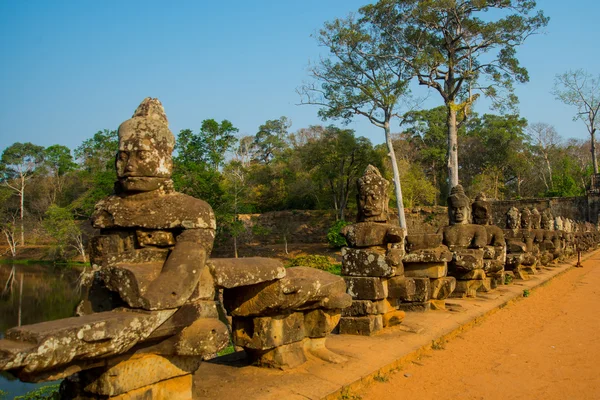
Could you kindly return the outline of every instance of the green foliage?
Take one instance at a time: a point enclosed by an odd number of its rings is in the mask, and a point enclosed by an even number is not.
[[[222,356],[230,354],[235,353],[235,347],[233,344],[229,344],[226,348],[217,352],[217,356]]]
[[[14,400],[60,400],[59,391],[60,384],[53,384],[41,387],[29,392],[22,396],[18,396],[14,397]]]
[[[65,146],[56,144],[48,147],[44,150],[44,163],[55,177],[59,177],[76,169],[77,165],[73,160],[70,149]]]
[[[504,279],[504,285],[509,285],[511,284],[513,280],[513,276],[508,274],[505,274]]]
[[[389,376],[382,374],[379,372],[372,378],[377,382],[384,383],[389,381]]]
[[[74,241],[81,238],[81,232],[71,213],[68,209],[59,207],[53,204],[48,209],[45,214],[45,218],[43,222],[43,227],[55,241],[55,258],[62,260],[66,260],[66,248],[69,246],[73,246]]]
[[[272,233],[272,229],[266,226],[265,226],[258,223],[253,225],[251,229],[253,234],[260,237],[265,237],[271,234]]]
[[[529,297],[530,295],[531,294],[529,289],[525,289],[524,291],[523,289],[523,297]]]
[[[341,235],[341,231],[343,227],[349,225],[349,222],[342,220],[338,220],[330,227],[327,233],[327,240],[330,246],[335,248],[339,248],[347,245],[346,239]]]
[[[117,131],[105,129],[96,133],[93,137],[84,141],[80,146],[75,149],[74,153],[76,158],[80,163],[84,170],[93,174],[102,171],[114,171],[114,163],[116,154],[118,150],[118,138]]]
[[[327,256],[317,255],[307,255],[303,256],[299,256],[292,259],[284,266],[287,268],[292,267],[296,267],[300,266],[314,268],[326,271],[333,269],[335,265]]]
[[[260,163],[268,164],[278,155],[285,150],[288,146],[287,142],[288,138],[288,130],[291,126],[291,122],[284,116],[283,116],[276,120],[269,120],[260,126],[252,144],[253,160]]]

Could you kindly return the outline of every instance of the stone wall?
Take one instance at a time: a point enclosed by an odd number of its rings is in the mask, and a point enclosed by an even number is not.
[[[540,213],[549,208],[554,216],[566,217],[578,221],[588,221],[588,197],[581,197],[543,198],[499,201],[490,201],[495,225],[504,228],[506,224],[506,213],[513,206],[520,210],[526,207],[530,209],[535,207]]]

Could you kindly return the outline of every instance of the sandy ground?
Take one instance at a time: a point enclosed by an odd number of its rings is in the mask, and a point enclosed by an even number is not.
[[[487,399],[545,399],[600,399],[600,252],[584,263],[584,268],[571,270],[543,287],[532,292],[529,297],[493,314],[479,325],[443,345],[440,350],[432,350],[417,362],[406,365],[402,369],[380,379],[362,392],[354,394],[350,398],[367,400],[384,399]]]

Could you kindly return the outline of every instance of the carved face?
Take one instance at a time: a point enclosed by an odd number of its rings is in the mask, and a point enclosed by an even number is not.
[[[171,176],[173,166],[170,149],[157,146],[148,138],[130,138],[119,143],[119,151],[116,158],[116,169],[118,178],[126,191],[148,191],[157,189],[160,183]]]
[[[452,223],[457,224],[467,224],[469,219],[469,207],[467,206],[451,206],[450,208]]]
[[[382,185],[370,185],[364,188],[360,191],[358,199],[359,201],[359,206],[362,210],[364,217],[374,217],[382,215],[385,209],[384,199],[386,199],[386,195],[385,190]]]
[[[508,211],[507,216],[507,227],[510,229],[518,229],[520,226],[520,215],[519,211],[515,208],[512,208]]]

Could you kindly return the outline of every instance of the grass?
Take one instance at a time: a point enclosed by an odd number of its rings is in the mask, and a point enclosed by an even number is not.
[[[231,344],[225,348],[217,353],[217,356],[222,356],[234,353],[235,352],[235,348],[233,344]]]
[[[504,277],[504,284],[507,285],[511,284],[513,280],[513,277],[511,275],[507,274]]]
[[[0,264],[17,264],[21,265],[36,264],[64,265],[67,266],[89,266],[89,262],[83,263],[85,262],[72,261],[74,262],[64,261],[40,260],[22,259],[18,259],[2,258],[0,260]]]
[[[433,339],[431,348],[434,350],[441,350],[445,349],[445,344],[447,343],[443,340],[434,340]]]
[[[524,291],[523,289],[523,297],[529,297],[530,295],[530,291],[529,289],[525,289]]]
[[[373,379],[378,382],[383,383],[388,381],[389,379],[390,378],[386,375],[379,373],[376,375],[375,375]]]
[[[351,394],[349,388],[344,388],[346,389],[343,389],[338,399],[341,400],[360,400],[363,398],[360,396]]]

